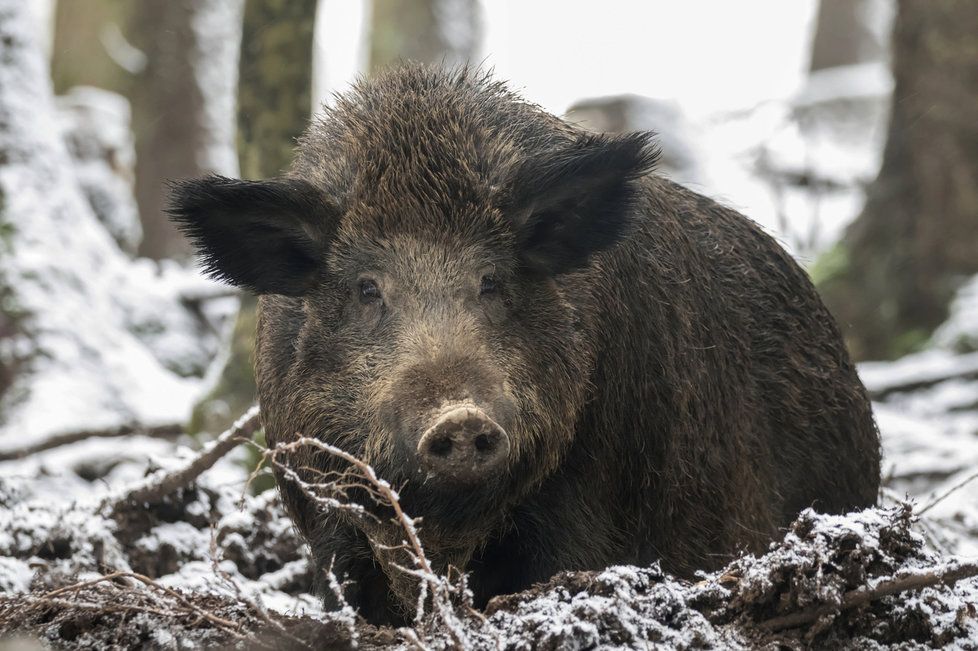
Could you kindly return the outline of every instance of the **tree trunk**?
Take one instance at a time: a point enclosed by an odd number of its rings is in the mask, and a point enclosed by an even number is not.
[[[239,73],[238,112],[238,150],[242,177],[251,179],[272,177],[284,171],[292,161],[295,144],[309,120],[311,105],[311,69],[316,0],[247,0],[244,15]],[[191,429],[196,431],[220,432],[255,401],[256,390],[252,360],[255,339],[256,299],[248,294],[243,299],[233,333],[229,358],[214,389],[195,409]]]
[[[884,55],[884,50],[870,26],[872,0],[820,0],[816,21],[810,66],[811,73],[823,69],[866,62],[881,59]]]
[[[162,210],[165,180],[209,173],[236,174],[237,162],[234,152],[234,103],[242,0],[146,0],[136,3],[113,0],[64,0],[57,5],[52,75],[56,92],[64,93],[76,85],[91,85],[125,95],[132,105],[132,120],[137,156],[135,188],[143,232],[139,253],[155,259],[188,255],[190,250],[185,238],[172,226]]]
[[[970,0],[900,0],[893,38],[895,87],[889,132],[881,172],[869,189],[867,204],[838,247],[828,254],[830,270],[820,284],[826,301],[846,332],[853,354],[859,359],[894,358],[920,347],[937,325],[944,321],[953,292],[967,276],[978,273],[978,39],[978,4]]]
[[[134,44],[145,52],[147,62],[131,95],[136,135],[136,195],[145,234],[139,253],[152,258],[189,256],[189,244],[163,212],[164,185],[167,180],[210,173],[235,174],[234,156],[215,152],[215,129],[224,129],[226,142],[222,144],[226,153],[232,145],[232,107],[219,100],[219,106],[207,106],[208,100],[218,97],[213,86],[232,82],[225,95],[233,98],[233,91],[241,0],[142,0],[133,15],[131,28]],[[223,10],[227,18],[202,26],[199,22]],[[222,111],[227,124],[219,124]]]
[[[142,264],[133,264],[101,224],[83,192],[80,172],[63,141],[64,115],[57,113],[47,66],[24,0],[0,0],[0,448],[30,445],[81,427],[100,429],[135,423],[172,423],[184,417],[187,404],[197,392],[199,373],[214,351],[200,317],[180,296],[179,286],[192,280],[191,274],[173,268],[150,274]],[[98,126],[108,134],[126,129],[108,112],[100,114]]]
[[[481,29],[481,19],[478,0],[373,0],[370,27],[370,70],[373,72],[402,60],[451,66],[473,61],[477,55]]]

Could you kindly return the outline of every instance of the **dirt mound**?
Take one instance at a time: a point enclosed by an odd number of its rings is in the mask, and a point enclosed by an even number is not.
[[[608,647],[631,648],[654,644],[676,649],[731,648],[874,648],[941,647],[978,648],[978,566],[927,551],[909,505],[832,517],[804,511],[782,540],[761,557],[745,556],[694,583],[678,580],[657,568],[613,567],[600,572],[566,572],[523,593],[495,598],[482,614],[465,605],[464,587],[455,586],[454,598],[407,629],[378,629],[364,624],[349,608],[328,614],[317,610],[309,593],[311,577],[303,550],[275,496],[243,497],[195,486],[162,504],[80,529],[81,512],[59,518],[73,533],[56,526],[37,526],[44,519],[35,504],[32,518],[10,536],[0,536],[0,559],[7,575],[31,576],[25,593],[0,595],[0,633],[32,636],[55,648],[185,648],[189,645],[248,648],[366,648],[422,645],[429,648],[555,649]],[[125,560],[125,569],[103,575],[107,559]],[[295,608],[282,608],[282,599],[294,599]]]

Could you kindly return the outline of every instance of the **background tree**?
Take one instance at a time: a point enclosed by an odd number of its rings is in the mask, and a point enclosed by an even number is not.
[[[406,60],[450,66],[473,61],[477,55],[481,36],[482,24],[478,0],[374,0],[371,6],[369,64],[371,73],[400,60]]]
[[[57,94],[77,85],[93,85],[123,94],[131,101],[137,161],[135,189],[144,235],[138,253],[156,259],[189,255],[189,246],[163,213],[163,183],[168,179],[211,173],[236,174],[237,163],[233,155],[233,112],[236,65],[240,35],[241,0],[142,0],[136,3],[119,0],[71,0],[57,3],[54,47],[52,53],[52,74]]]
[[[305,128],[310,117],[312,55],[316,0],[246,0],[240,52],[237,119],[238,125],[238,152],[242,177],[252,179],[268,178],[282,173],[291,163],[296,140]],[[228,360],[211,392],[195,409],[191,425],[191,431],[220,432],[255,401],[256,390],[252,360],[256,325],[256,299],[245,294],[234,328]]]
[[[856,64],[881,59],[885,54],[885,43],[879,40],[873,28],[873,5],[879,0],[819,0],[810,66],[812,72],[839,66]]]
[[[893,36],[893,64],[895,85],[889,130],[880,173],[868,191],[868,200],[862,213],[848,229],[842,242],[821,261],[823,279],[819,284],[827,303],[839,320],[855,356],[860,359],[897,357],[922,345],[934,328],[946,318],[949,300],[963,279],[978,272],[978,39],[978,4],[969,0],[900,0]]]

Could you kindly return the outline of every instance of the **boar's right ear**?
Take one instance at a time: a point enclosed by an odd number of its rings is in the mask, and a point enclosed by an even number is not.
[[[167,212],[180,229],[192,240],[201,257],[203,267],[211,276],[259,294],[267,293],[297,296],[306,293],[313,285],[320,271],[331,226],[335,225],[336,210],[319,189],[302,180],[285,178],[260,181],[246,181],[216,176],[172,182]]]
[[[639,190],[638,179],[653,170],[660,152],[653,142],[653,133],[637,132],[620,135],[586,134],[568,146],[532,158],[521,165],[510,185],[507,199],[503,208],[514,226],[519,254],[524,265],[528,270],[544,274],[559,274],[585,266],[591,254],[617,243],[626,231],[632,206]]]

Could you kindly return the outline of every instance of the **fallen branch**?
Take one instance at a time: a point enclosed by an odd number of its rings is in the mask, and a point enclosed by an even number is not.
[[[221,629],[239,638],[245,636],[241,632],[241,624],[220,617],[198,606],[179,593],[172,589],[158,584],[150,578],[140,574],[131,572],[114,572],[92,580],[84,581],[57,589],[38,597],[39,601],[45,601],[66,593],[75,593],[100,583],[111,582],[119,578],[126,578],[134,580],[175,600],[184,608],[201,618],[206,620]]]
[[[863,586],[847,592],[839,604],[829,604],[769,619],[758,624],[760,628],[772,631],[778,631],[811,624],[824,617],[832,615],[870,603],[883,597],[903,592],[941,585],[951,585],[963,579],[978,576],[978,562],[953,562],[944,566],[918,571],[911,571],[883,579],[871,586]]]
[[[102,506],[111,506],[114,511],[125,504],[157,503],[165,497],[195,481],[200,475],[233,449],[242,443],[251,439],[260,426],[259,411],[258,406],[253,406],[228,429],[212,442],[207,445],[195,458],[184,466],[174,471],[156,473],[140,484],[130,489],[120,496],[111,499]]]
[[[916,365],[908,372],[909,366],[878,363],[868,363],[860,366],[860,375],[866,385],[869,396],[874,400],[883,400],[896,393],[919,391],[952,379],[970,380],[978,378],[978,352],[955,356],[949,359],[940,359],[935,366],[925,362],[922,369]]]
[[[179,296],[182,303],[192,305],[214,300],[235,297],[239,297],[243,294],[239,289],[225,286],[214,286],[205,288],[197,287],[191,288],[181,291]]]
[[[42,441],[24,446],[0,450],[0,462],[22,459],[35,454],[56,448],[95,438],[115,438],[136,435],[143,435],[156,438],[171,438],[182,434],[184,430],[180,424],[165,424],[153,426],[147,426],[135,424],[126,424],[110,428],[99,430],[83,430],[64,433],[52,436]]]

